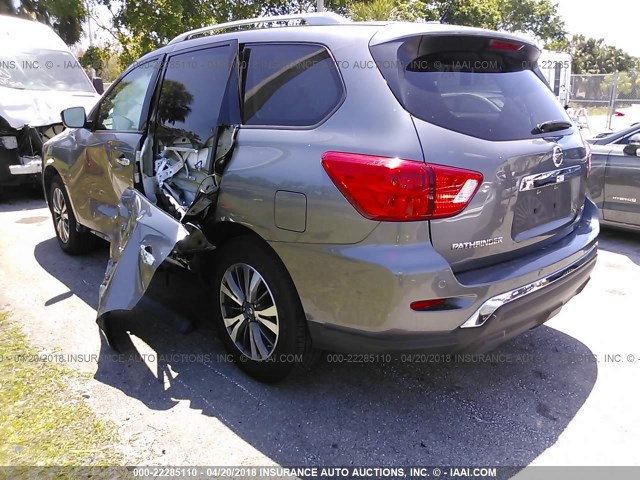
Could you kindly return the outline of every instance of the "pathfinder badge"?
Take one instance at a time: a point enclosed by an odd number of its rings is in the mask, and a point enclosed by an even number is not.
[[[474,242],[467,242],[453,243],[451,247],[453,251],[454,250],[467,249],[472,249],[476,248],[496,245],[502,243],[504,237],[494,237],[494,238],[472,241]]]

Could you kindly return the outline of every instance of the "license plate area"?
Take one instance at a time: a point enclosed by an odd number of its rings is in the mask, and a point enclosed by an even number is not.
[[[519,192],[514,211],[514,217],[512,227],[512,238],[517,241],[521,240],[525,237],[530,237],[531,230],[537,230],[536,234],[541,234],[559,227],[572,220],[572,190],[570,180],[541,187]],[[548,229],[542,228],[548,225]]]

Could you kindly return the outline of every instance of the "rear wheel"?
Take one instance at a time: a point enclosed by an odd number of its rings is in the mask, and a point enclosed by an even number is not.
[[[232,240],[220,249],[216,257],[213,286],[214,302],[216,306],[216,322],[223,342],[242,370],[259,380],[267,382],[277,382],[293,372],[308,367],[312,359],[310,339],[307,332],[305,315],[293,283],[279,259],[261,242],[250,237],[241,237]]]
[[[87,252],[93,248],[95,244],[95,238],[90,232],[84,231],[78,231],[78,225],[70,205],[65,188],[60,178],[56,177],[52,181],[50,189],[49,202],[55,231],[57,240],[60,247],[64,252],[71,255],[75,255]]]

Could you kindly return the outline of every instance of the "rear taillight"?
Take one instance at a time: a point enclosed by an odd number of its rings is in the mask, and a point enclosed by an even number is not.
[[[586,163],[587,177],[590,176],[592,165],[592,149],[589,143],[585,141],[586,155]]]
[[[325,152],[322,157],[322,164],[326,172],[337,187],[358,212],[367,218],[380,221],[415,221],[451,217],[461,212],[469,203],[482,181],[482,175],[477,172],[451,167],[401,159],[343,152]]]

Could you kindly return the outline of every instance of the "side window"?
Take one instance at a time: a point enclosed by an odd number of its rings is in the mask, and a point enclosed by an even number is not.
[[[208,160],[208,151],[213,144],[215,132],[233,58],[230,45],[215,47],[172,56],[168,62],[160,93],[157,110],[157,123],[156,138],[160,151],[169,148],[187,155],[190,166],[200,169],[205,167]]]
[[[326,118],[341,101],[343,94],[343,86],[336,65],[325,47],[317,45],[299,44],[251,44],[245,46],[244,53],[245,72],[244,83],[243,124],[249,125],[292,126],[312,126]]]
[[[150,84],[156,73],[158,65],[158,60],[153,60],[139,66],[127,73],[105,97],[102,102],[99,109],[97,125],[97,130],[138,131],[142,129],[144,121],[142,117],[145,98]]]

